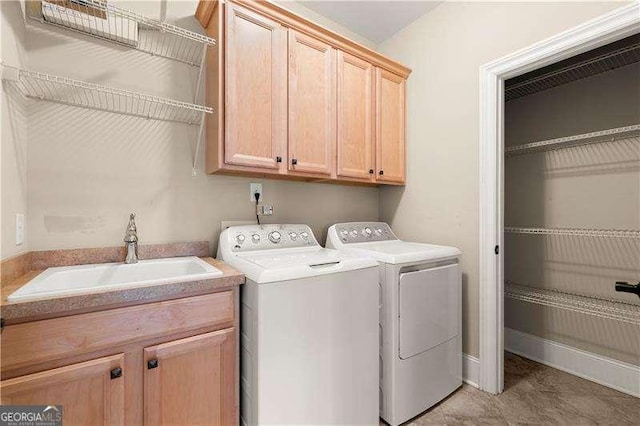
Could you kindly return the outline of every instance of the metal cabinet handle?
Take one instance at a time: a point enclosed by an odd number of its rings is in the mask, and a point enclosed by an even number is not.
[[[112,380],[118,378],[122,376],[122,368],[118,367],[113,369],[110,372],[110,377]]]
[[[147,368],[149,369],[153,369],[158,367],[158,359],[150,359],[152,360],[148,360],[147,364]]]
[[[630,284],[627,282],[618,281],[620,282],[616,282],[615,286],[615,290],[618,292],[624,292],[633,293],[639,296],[640,298],[640,282],[637,284]]]
[[[293,158],[291,161],[292,165],[297,165],[297,159]]]

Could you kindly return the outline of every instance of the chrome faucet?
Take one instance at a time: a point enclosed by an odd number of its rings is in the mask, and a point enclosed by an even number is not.
[[[127,264],[133,264],[138,262],[138,241],[137,230],[135,222],[135,214],[131,212],[124,240],[126,244],[127,254],[124,262]]]

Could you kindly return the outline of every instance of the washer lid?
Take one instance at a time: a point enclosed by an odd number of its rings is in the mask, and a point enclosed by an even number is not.
[[[460,250],[454,247],[408,242],[397,240],[386,241],[357,243],[342,246],[341,249],[352,250],[359,253],[373,258],[380,262],[394,264],[412,263],[430,261],[439,261],[446,260],[458,257],[463,253]]]
[[[374,259],[362,257],[336,250],[315,247],[313,248],[305,248],[270,250],[255,252],[242,253],[229,259],[225,259],[225,262],[244,273],[250,279],[258,284],[305,278],[378,266]]]

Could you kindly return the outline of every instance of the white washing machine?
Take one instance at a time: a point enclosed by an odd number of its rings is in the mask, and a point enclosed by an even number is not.
[[[218,257],[247,276],[247,282],[241,289],[241,423],[247,425],[270,424],[326,425],[337,424],[378,424],[379,409],[378,388],[379,375],[378,352],[379,295],[377,262],[372,259],[323,248],[318,243],[309,227],[305,225],[249,225],[230,227],[220,234]]]
[[[381,284],[380,341],[380,416],[392,426],[400,424],[416,416],[447,396],[462,384],[461,322],[461,274],[458,262],[461,253],[458,248],[400,241],[386,223],[373,222],[338,223],[329,228],[326,247],[332,248],[376,259],[379,263],[379,279]]]

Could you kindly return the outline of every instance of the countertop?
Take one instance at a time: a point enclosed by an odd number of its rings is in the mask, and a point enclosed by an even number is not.
[[[223,275],[215,278],[179,283],[160,284],[146,287],[131,288],[63,297],[49,298],[19,302],[9,302],[6,297],[44,271],[45,267],[39,264],[40,270],[22,266],[17,268],[13,265],[5,263],[3,269],[12,270],[14,277],[3,274],[1,285],[2,297],[0,301],[0,314],[5,325],[108,309],[186,297],[215,292],[241,285],[246,281],[244,275],[221,261],[205,256],[198,256],[205,261],[222,271]],[[195,252],[190,255],[201,255],[201,249],[199,254]]]

